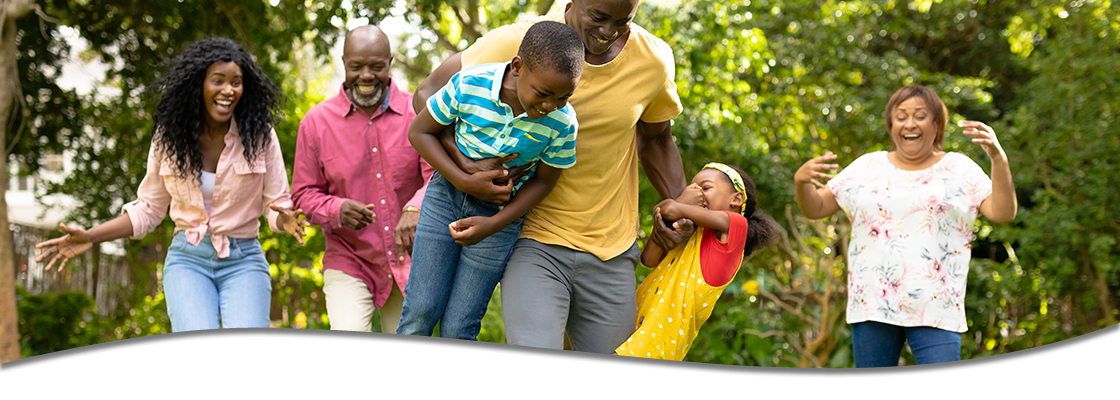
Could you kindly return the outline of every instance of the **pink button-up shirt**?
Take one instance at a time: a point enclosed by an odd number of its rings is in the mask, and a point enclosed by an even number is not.
[[[270,132],[270,141],[266,149],[257,158],[253,165],[249,165],[243,155],[244,150],[235,120],[231,120],[230,127],[224,138],[225,146],[217,164],[211,212],[206,213],[200,182],[193,174],[183,177],[179,176],[173,161],[157,150],[155,143],[151,145],[147,161],[147,172],[138,189],[136,200],[123,206],[123,212],[127,212],[133,227],[133,239],[139,239],[156,228],[163,220],[170,204],[170,215],[176,226],[175,231],[185,230],[188,242],[197,246],[208,232],[220,258],[229,257],[229,238],[256,238],[260,228],[259,217],[265,213],[272,231],[283,232],[276,222],[278,213],[268,208],[269,204],[290,208],[292,204],[283,157],[275,132]]]
[[[338,270],[361,280],[370,288],[376,307],[382,307],[389,295],[393,279],[402,288],[406,286],[411,258],[406,254],[400,254],[395,245],[394,231],[405,206],[420,207],[428,179],[434,171],[410,144],[407,137],[408,128],[415,115],[411,107],[412,94],[399,90],[390,80],[388,99],[372,116],[352,103],[342,88],[337,95],[317,105],[307,112],[299,126],[293,176],[293,200],[312,223],[323,227],[326,239],[326,248],[323,260],[324,268]],[[341,204],[348,199],[374,205],[375,222],[358,231],[342,226],[340,220]]]

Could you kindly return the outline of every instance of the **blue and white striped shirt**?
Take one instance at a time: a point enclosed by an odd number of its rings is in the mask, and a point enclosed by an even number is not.
[[[537,120],[530,119],[525,113],[515,116],[511,108],[499,99],[504,74],[509,62],[478,65],[456,73],[445,86],[428,99],[427,109],[436,121],[443,125],[455,124],[455,137],[459,150],[473,159],[505,156],[512,153],[519,153],[518,157],[505,165],[507,168],[531,163],[530,172],[514,186],[515,191],[534,173],[538,159],[551,167],[566,169],[575,165],[575,144],[578,126],[575,113],[569,104]]]

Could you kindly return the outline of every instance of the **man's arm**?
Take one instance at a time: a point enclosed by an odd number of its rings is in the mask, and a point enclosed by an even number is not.
[[[406,203],[403,207],[401,215],[397,225],[394,230],[394,238],[396,246],[401,254],[400,258],[403,262],[403,254],[411,254],[412,249],[414,242],[417,223],[422,202],[434,170],[417,152],[415,159],[421,175],[422,185]]]
[[[441,88],[446,85],[451,78],[462,69],[461,58],[462,52],[454,54],[447,59],[430,74],[417,88],[414,94],[412,102],[413,108],[417,116],[422,115],[426,107],[428,98],[435,93]]]
[[[671,120],[655,123],[649,123],[638,120],[637,125],[637,146],[641,164],[648,178],[663,200],[676,198],[682,193],[686,185],[682,161],[677,147],[673,139],[671,129]],[[695,233],[695,226],[691,220],[683,219],[668,226],[663,223],[655,223],[651,235],[651,240],[661,248],[667,250],[674,248]]]
[[[471,174],[465,172],[455,164],[444,149],[436,136],[446,127],[435,119],[428,110],[416,116],[409,128],[408,139],[421,156],[437,171],[458,189],[463,192],[484,201],[501,204],[509,201],[512,189],[512,182],[504,186],[494,185],[491,180],[508,175],[505,169],[486,171]]]
[[[291,198],[296,208],[302,210],[310,223],[332,229],[336,229],[344,226],[354,229],[360,229],[373,222],[375,215],[371,210],[374,205],[364,205],[357,201],[336,196],[330,194],[328,181],[320,165],[320,150],[317,145],[313,124],[306,120],[301,122],[297,136],[297,145],[293,168]]]
[[[654,123],[637,121],[637,149],[642,167],[650,182],[658,192],[662,199],[669,199],[678,197],[686,186],[686,180],[683,169],[683,165],[678,148],[673,139],[671,128],[671,120]]]

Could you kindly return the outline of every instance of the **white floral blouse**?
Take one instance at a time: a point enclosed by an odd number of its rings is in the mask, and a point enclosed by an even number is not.
[[[840,207],[847,213],[853,226],[848,251],[848,294],[847,323],[874,321],[906,327],[927,326],[958,332],[967,331],[964,302],[974,224],[981,204],[992,192],[990,179],[976,163],[961,153],[948,153],[932,167],[919,171],[901,171],[887,160],[887,152],[881,151],[863,155],[827,183]]]

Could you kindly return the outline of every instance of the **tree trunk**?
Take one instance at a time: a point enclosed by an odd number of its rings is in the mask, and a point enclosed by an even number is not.
[[[1091,271],[1096,275],[1096,286],[1098,293],[1098,298],[1101,304],[1101,311],[1103,315],[1104,327],[1111,326],[1116,323],[1115,317],[1113,316],[1112,299],[1108,285],[1106,272],[1099,269],[1101,268],[1091,267]]]
[[[19,83],[16,60],[17,48],[15,40],[16,28],[15,20],[28,12],[31,4],[31,0],[0,0],[0,364],[20,359],[20,338],[18,330],[18,316],[15,295],[15,281],[14,244],[9,224],[7,203],[5,197],[8,180],[7,139],[10,120],[15,110]]]

